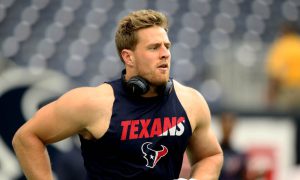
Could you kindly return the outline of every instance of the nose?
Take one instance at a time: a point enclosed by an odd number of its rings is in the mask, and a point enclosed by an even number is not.
[[[170,57],[170,49],[165,46],[162,46],[160,52],[160,58],[162,59],[166,59]]]

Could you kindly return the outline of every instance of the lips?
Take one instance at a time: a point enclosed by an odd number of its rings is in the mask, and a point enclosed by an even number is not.
[[[158,66],[158,68],[168,68],[168,64],[160,64],[162,65]]]

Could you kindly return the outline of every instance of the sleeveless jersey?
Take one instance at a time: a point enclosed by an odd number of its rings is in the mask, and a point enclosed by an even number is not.
[[[122,179],[152,179],[159,180],[178,179],[183,159],[183,155],[188,143],[189,138],[192,133],[190,124],[186,113],[178,99],[174,89],[168,94],[150,98],[138,97],[134,98],[127,94],[121,79],[107,83],[112,86],[115,98],[113,105],[112,114],[109,127],[106,133],[100,139],[94,140],[87,140],[80,136],[82,153],[86,170],[88,175],[88,179],[111,179],[115,180]]]

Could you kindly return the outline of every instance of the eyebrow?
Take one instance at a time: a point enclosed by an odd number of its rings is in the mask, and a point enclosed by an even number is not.
[[[161,43],[149,43],[151,44],[147,45],[147,47],[156,46],[160,46],[161,44]],[[165,46],[169,46],[170,47],[171,46],[171,42],[166,42],[164,43],[163,43]]]

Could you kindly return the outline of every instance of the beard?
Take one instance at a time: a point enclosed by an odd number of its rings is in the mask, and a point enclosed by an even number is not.
[[[158,79],[160,80],[155,80],[149,81],[150,85],[155,86],[153,87],[158,87],[165,86],[169,79]]]
[[[156,87],[165,86],[169,79],[169,72],[163,73],[161,73],[156,70],[145,72],[147,71],[138,70],[138,71],[137,75],[142,77],[143,78],[148,82],[150,86]]]
[[[169,75],[160,75],[162,74],[158,75],[153,74],[149,77],[150,76],[144,76],[144,78],[148,81],[150,85],[156,87],[165,86],[169,79]]]

